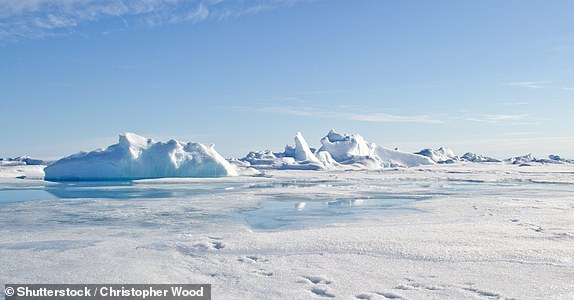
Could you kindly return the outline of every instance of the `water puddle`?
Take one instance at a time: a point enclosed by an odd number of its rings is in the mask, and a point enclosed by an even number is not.
[[[44,200],[53,199],[57,199],[57,197],[44,190],[40,189],[19,189],[17,190],[0,190],[0,203],[16,202],[27,201]]]
[[[262,201],[257,209],[244,212],[245,222],[252,228],[258,230],[274,230],[290,228],[299,228],[313,226],[319,226],[330,223],[367,215],[372,214],[376,214],[405,213],[414,210],[406,207],[411,202],[430,198],[428,197],[416,197],[396,196],[398,197],[378,198],[338,199],[326,201],[308,200],[302,201],[301,199],[281,200],[266,200]]]

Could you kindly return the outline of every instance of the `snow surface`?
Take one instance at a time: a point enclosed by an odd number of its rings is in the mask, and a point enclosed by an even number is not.
[[[429,165],[411,168],[389,168],[376,171],[318,171],[266,170],[262,177],[187,178],[138,180],[131,183],[101,184],[55,183],[26,179],[0,179],[0,282],[101,283],[163,283],[186,282],[212,284],[214,299],[401,299],[574,299],[574,247],[574,172],[569,164],[540,164],[527,167],[502,163],[461,163]],[[25,166],[20,173],[33,177],[34,166]],[[275,217],[253,219],[262,209]],[[279,222],[280,227],[265,228],[260,222]],[[14,167],[0,167],[0,174],[16,172]]]

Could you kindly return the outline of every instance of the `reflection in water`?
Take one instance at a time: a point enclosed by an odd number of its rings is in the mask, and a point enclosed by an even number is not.
[[[43,226],[50,224],[78,226],[152,226],[176,228],[219,222],[223,220],[240,220],[255,229],[271,230],[295,227],[320,226],[328,223],[340,221],[348,217],[352,218],[385,213],[407,211],[407,204],[435,196],[432,192],[420,193],[420,186],[415,183],[407,183],[419,189],[416,195],[407,188],[400,192],[392,192],[387,189],[374,189],[357,193],[354,188],[346,192],[329,193],[333,184],[345,191],[353,182],[335,182],[326,180],[312,181],[300,181],[288,180],[271,183],[220,182],[212,181],[176,183],[130,182],[76,182],[60,183],[47,186],[43,189],[29,190],[0,190],[0,203],[9,203],[13,207],[0,206],[0,219],[9,220],[14,224],[36,224]],[[292,189],[310,188],[308,193],[291,193]],[[29,200],[43,200],[32,206],[23,202]],[[379,186],[390,183],[380,181]]]
[[[387,197],[361,199],[339,199],[328,201],[313,199],[291,199],[283,197],[276,197],[272,200],[265,200],[261,202],[259,208],[243,212],[246,221],[248,225],[255,229],[266,230],[275,230],[283,228],[302,227],[320,225],[334,221],[339,216],[354,217],[363,216],[369,214],[394,213],[414,210],[406,207],[408,203],[424,199],[428,199],[428,197],[396,195],[394,197],[387,194]]]
[[[48,193],[44,190],[38,189],[24,189],[22,190],[0,190],[0,203],[14,202],[35,200],[56,199],[52,194]]]
[[[332,201],[327,202],[327,205],[330,206],[349,207],[355,206],[359,206],[363,205],[364,199],[344,199],[340,200]]]
[[[169,185],[171,186],[146,187],[130,182],[84,182],[76,183],[62,183],[46,187],[46,191],[58,198],[66,199],[81,198],[123,199],[143,199],[156,198],[160,199],[171,198],[182,198],[201,194],[222,192],[215,189],[195,188],[185,188],[185,186]]]

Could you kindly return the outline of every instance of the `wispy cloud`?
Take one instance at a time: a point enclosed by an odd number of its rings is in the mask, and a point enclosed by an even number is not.
[[[546,88],[547,86],[550,82],[546,81],[520,81],[516,82],[512,82],[506,83],[506,85],[515,87],[535,89]]]
[[[348,118],[355,120],[369,122],[401,122],[420,123],[441,124],[445,122],[428,115],[414,115],[410,116],[402,115],[395,115],[384,113],[365,113],[363,114],[350,114]]]
[[[562,87],[561,89],[563,90],[570,91],[574,91],[574,87]]]
[[[227,106],[221,108],[239,111],[282,114],[309,117],[335,118],[365,122],[412,123],[443,124],[455,121],[459,121],[478,122],[492,124],[507,124],[518,125],[531,124],[536,121],[529,114],[481,114],[477,113],[459,114],[397,114],[380,111],[372,111],[356,106],[339,105],[326,108],[318,108],[302,102],[295,105],[253,106],[252,107],[242,106],[231,107]]]
[[[297,93],[300,95],[327,95],[340,94],[347,93],[351,92],[349,90],[337,89],[333,89],[331,90],[318,90],[308,91]]]
[[[530,116],[526,114],[480,114],[471,116],[463,117],[464,120],[469,121],[489,123],[513,122],[523,121]]]
[[[348,111],[348,106],[336,107],[329,109],[320,109],[308,106],[271,106],[269,107],[232,107],[229,109],[254,112],[277,113],[309,117],[338,118],[367,122],[391,122],[414,123],[442,124],[444,121],[429,115],[399,115],[380,112]]]
[[[504,105],[503,106],[509,107],[518,106],[527,105],[530,103],[526,102],[506,102],[502,104]]]
[[[201,22],[209,19],[218,20],[256,13],[270,9],[292,5],[309,0],[262,0],[252,1],[194,0],[112,0],[108,1],[90,0],[0,0],[0,40],[19,40],[25,38],[36,38],[75,32],[80,25],[107,19],[116,19],[121,26],[154,26],[171,23],[192,22]]]

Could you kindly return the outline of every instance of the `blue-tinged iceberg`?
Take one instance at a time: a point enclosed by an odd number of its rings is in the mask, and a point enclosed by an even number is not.
[[[237,169],[216,152],[213,145],[206,145],[195,142],[184,144],[172,139],[167,142],[159,142],[131,133],[124,133],[119,136],[119,143],[108,147],[89,152],[81,152],[59,160],[45,168],[45,180],[52,181],[110,180],[126,180],[171,177],[220,177],[237,175]]]

